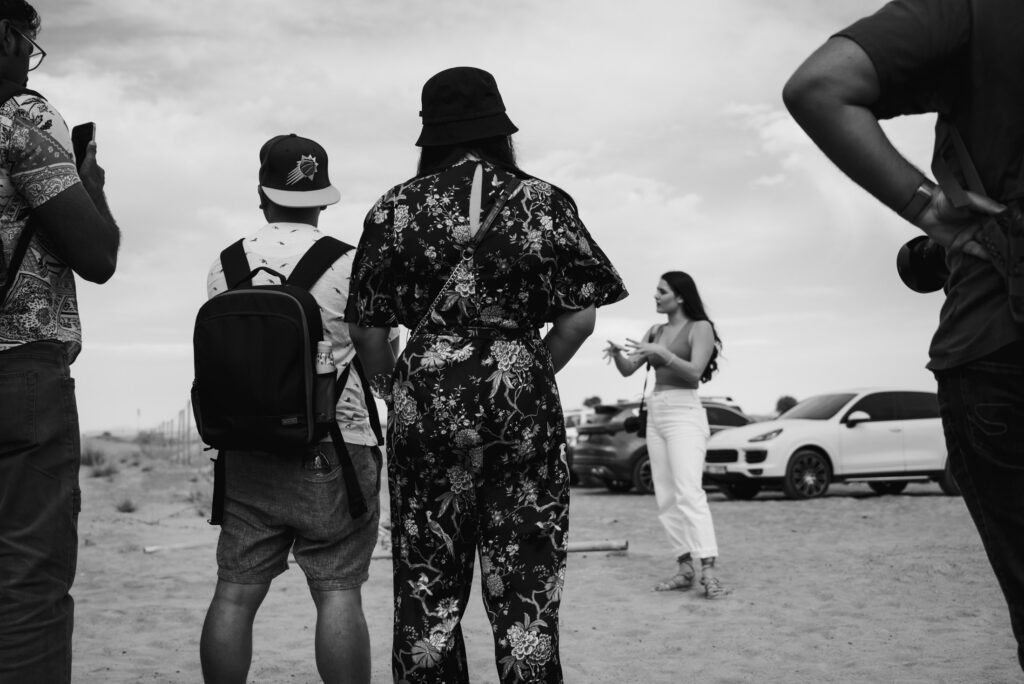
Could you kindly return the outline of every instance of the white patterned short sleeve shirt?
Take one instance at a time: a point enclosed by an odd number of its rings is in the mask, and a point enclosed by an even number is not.
[[[342,319],[347,300],[354,248],[338,259],[313,286],[310,291],[320,306],[325,335],[331,343],[334,362],[340,373],[356,356],[347,325]],[[267,267],[288,277],[303,254],[324,234],[316,228],[307,224],[273,223],[265,226],[246,238],[243,243],[250,268]],[[336,416],[345,441],[351,444],[373,445],[377,443],[369,422],[363,390],[358,374],[352,371],[337,406]],[[228,289],[219,257],[209,268],[206,295],[210,298]],[[264,270],[252,277],[254,285],[276,284],[279,280]],[[398,336],[395,328],[392,336]]]

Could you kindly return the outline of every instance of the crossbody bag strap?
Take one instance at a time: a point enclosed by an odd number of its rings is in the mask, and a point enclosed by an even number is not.
[[[968,190],[981,195],[986,195],[985,189],[964,142],[956,127],[941,116],[936,125],[937,153],[933,161],[932,170],[943,192],[950,200],[954,207],[961,208],[968,206],[970,202],[965,191],[954,174],[954,167],[959,168],[963,175]]]
[[[501,210],[510,198],[516,194],[523,184],[517,181],[505,185],[484,221],[473,237],[472,241],[463,249],[462,258],[453,269],[450,275],[419,322],[411,335],[410,340],[416,337],[420,331],[435,311],[443,295],[449,288],[460,269],[471,260],[477,248],[486,236]]]
[[[646,388],[648,383],[650,367],[650,363],[648,362],[645,367],[644,378],[644,383],[641,397],[641,401],[639,410],[643,411],[645,406],[646,398]],[[648,343],[652,343],[655,337],[655,333],[653,329],[648,333]]]

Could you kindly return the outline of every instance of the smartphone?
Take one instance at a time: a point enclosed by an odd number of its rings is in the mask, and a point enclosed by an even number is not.
[[[74,154],[77,168],[80,168],[86,154],[88,143],[95,140],[96,126],[92,121],[74,126],[71,132]]]

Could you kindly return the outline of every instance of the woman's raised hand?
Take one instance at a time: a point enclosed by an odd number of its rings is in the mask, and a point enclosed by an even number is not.
[[[631,339],[627,339],[627,348],[628,356],[631,360],[650,363],[656,361],[664,362],[671,353],[666,347],[660,344],[648,342],[642,342]]]
[[[606,360],[606,362],[610,362],[625,350],[625,347],[610,340],[608,340],[608,346],[603,351],[603,356]]]

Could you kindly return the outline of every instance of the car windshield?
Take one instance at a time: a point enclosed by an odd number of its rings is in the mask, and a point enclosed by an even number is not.
[[[778,417],[781,419],[795,419],[826,420],[832,417],[856,395],[852,393],[820,395],[802,401]]]

